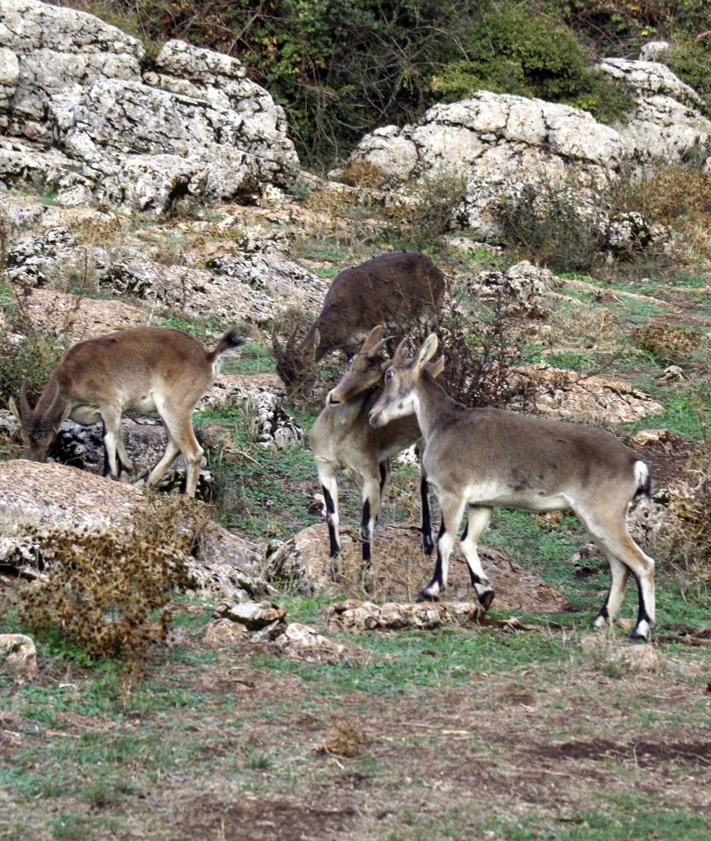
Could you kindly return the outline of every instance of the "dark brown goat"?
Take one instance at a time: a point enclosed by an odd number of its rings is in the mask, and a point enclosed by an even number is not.
[[[355,354],[371,329],[381,323],[401,333],[403,326],[419,319],[432,326],[438,323],[445,292],[445,277],[428,257],[418,252],[391,252],[371,259],[360,265],[344,270],[335,277],[327,294],[321,311],[299,344],[292,333],[284,349],[274,333],[272,340],[277,370],[290,395],[307,390],[313,382],[315,363],[332,350],[344,350],[349,356]]]

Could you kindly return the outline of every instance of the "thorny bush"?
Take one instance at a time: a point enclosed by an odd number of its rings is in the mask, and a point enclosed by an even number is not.
[[[138,660],[144,659],[152,646],[166,638],[171,616],[168,604],[172,591],[188,584],[184,560],[192,551],[198,536],[208,519],[206,507],[182,496],[151,496],[145,507],[137,511],[130,529],[116,528],[100,533],[85,530],[77,533],[59,529],[38,530],[33,538],[36,543],[36,559],[44,569],[44,575],[22,589],[18,597],[18,612],[21,623],[35,632],[55,631],[65,635],[92,657],[117,656]],[[172,524],[166,537],[166,523]]]

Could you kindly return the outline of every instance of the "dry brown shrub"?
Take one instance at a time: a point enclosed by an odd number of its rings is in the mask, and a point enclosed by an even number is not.
[[[692,244],[703,250],[709,248],[709,231],[711,227],[711,172],[677,167],[659,169],[650,179],[641,180],[628,176],[623,176],[612,192],[611,199],[613,206],[620,212],[640,212],[648,223],[669,226],[683,233]]]
[[[88,531],[72,532],[52,528],[36,533],[37,561],[46,573],[19,593],[18,612],[22,623],[35,632],[55,631],[67,637],[92,657],[117,656],[142,660],[154,644],[165,639],[171,615],[167,606],[172,590],[187,584],[183,557],[190,554],[200,532],[208,520],[207,508],[183,496],[153,496],[135,518],[131,529],[114,529],[101,533]]]
[[[7,309],[4,321],[0,326],[0,399],[3,403],[19,394],[22,383],[27,382],[29,399],[37,400],[64,352],[69,345],[82,298],[76,297],[70,306],[62,307],[60,298],[46,313],[45,324],[53,325],[50,330],[45,326],[39,327],[34,323],[29,311],[28,300],[33,293],[32,287],[11,282],[12,303]]]
[[[320,747],[320,752],[350,758],[360,755],[368,741],[368,736],[359,724],[351,717],[342,713],[334,713],[331,717],[331,725],[326,734],[325,742]]]
[[[371,162],[364,160],[352,160],[345,165],[341,171],[341,179],[344,183],[354,187],[363,188],[380,188],[383,184],[386,178],[386,173],[380,168]]]
[[[639,346],[666,361],[679,361],[689,358],[699,347],[702,340],[702,335],[696,332],[659,321],[651,323],[640,329],[634,331],[633,334]]]

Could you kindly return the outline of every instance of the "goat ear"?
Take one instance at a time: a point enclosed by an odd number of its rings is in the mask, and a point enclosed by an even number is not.
[[[310,338],[304,342],[301,348],[301,352],[304,357],[309,356],[313,356],[315,362],[315,355],[320,343],[320,332],[317,327]]]
[[[426,339],[418,352],[413,365],[413,370],[420,371],[425,364],[429,362],[436,352],[438,345],[438,338],[435,333],[431,333]]]
[[[405,362],[407,355],[406,339],[402,339],[398,345],[393,355],[392,364],[402,364]]]
[[[21,426],[23,425],[22,418],[14,398],[10,396],[8,403],[8,407],[11,412],[15,418],[20,424]]]
[[[370,356],[374,355],[380,347],[382,337],[385,329],[384,325],[381,324],[374,327],[367,336],[361,349],[361,353],[365,353]]]
[[[433,379],[437,379],[442,373],[444,369],[445,359],[444,354],[436,360],[427,364],[426,369],[428,373]]]

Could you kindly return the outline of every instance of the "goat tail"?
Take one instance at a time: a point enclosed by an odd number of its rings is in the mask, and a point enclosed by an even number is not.
[[[647,464],[641,460],[637,460],[634,464],[634,473],[636,481],[636,488],[633,499],[636,499],[642,496],[651,497],[651,478],[649,469]]]
[[[223,335],[215,349],[207,354],[209,360],[213,362],[226,353],[242,345],[247,341],[247,337],[241,331],[236,328],[232,328]]]

